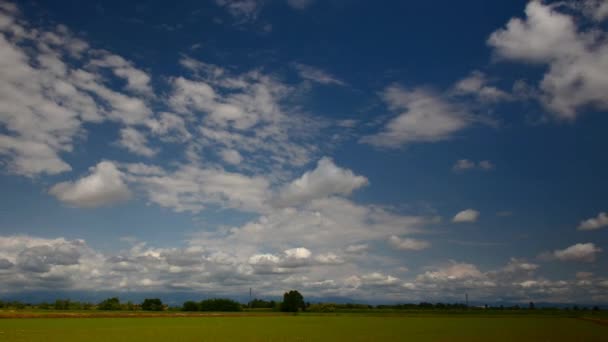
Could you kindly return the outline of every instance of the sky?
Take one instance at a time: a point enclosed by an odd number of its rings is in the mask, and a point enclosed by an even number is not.
[[[352,298],[361,302],[462,301],[466,292],[472,301],[511,302],[608,303],[608,141],[608,1],[494,1],[438,2],[311,0],[105,1],[0,1],[0,298],[35,291],[74,293],[109,291],[120,293],[191,293],[193,297],[216,296],[239,297],[253,289],[257,297],[277,298],[286,290],[297,289],[307,298]]]

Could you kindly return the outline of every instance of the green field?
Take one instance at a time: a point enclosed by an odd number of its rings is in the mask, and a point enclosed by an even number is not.
[[[230,316],[118,318],[0,318],[0,341],[155,341],[166,340],[174,342],[181,341],[380,341],[384,340],[413,341],[608,341],[608,326],[600,323],[578,318],[523,315],[490,316],[470,315],[359,315],[355,314],[333,315],[302,315],[295,316],[252,316],[244,315]]]

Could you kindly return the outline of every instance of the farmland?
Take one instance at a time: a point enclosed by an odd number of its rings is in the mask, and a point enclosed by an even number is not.
[[[295,315],[275,313],[199,314],[170,313],[148,314],[132,314],[65,312],[61,313],[9,312],[0,312],[0,340],[5,341],[109,341],[144,341],[169,339],[173,341],[311,341],[367,341],[390,340],[437,341],[605,341],[608,336],[608,327],[606,317],[553,315],[541,314],[458,314],[413,313],[357,314],[352,313],[334,314],[301,314]]]

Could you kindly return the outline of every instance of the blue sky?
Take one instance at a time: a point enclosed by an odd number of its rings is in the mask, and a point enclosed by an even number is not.
[[[468,1],[455,6],[449,1],[434,4],[388,1],[380,5],[365,1],[273,0],[219,0],[199,2],[103,2],[45,1],[0,2],[0,281],[5,296],[25,291],[188,292],[238,297],[252,286],[260,296],[276,296],[293,287],[312,297],[346,297],[373,301],[461,300],[464,291],[483,301],[607,302],[608,186],[605,129],[608,119],[608,1],[599,0],[573,1]]]

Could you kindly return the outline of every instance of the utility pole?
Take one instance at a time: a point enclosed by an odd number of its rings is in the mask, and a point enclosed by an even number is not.
[[[251,310],[252,302],[252,289],[250,286],[249,291],[249,307]]]
[[[466,306],[468,309],[469,305],[468,298],[468,293],[465,293],[465,298]]]

